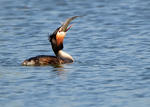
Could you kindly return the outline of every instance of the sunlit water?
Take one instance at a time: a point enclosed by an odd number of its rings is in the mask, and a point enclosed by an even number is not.
[[[150,107],[150,0],[79,0],[4,0],[0,0],[0,77],[0,105],[3,107]],[[74,25],[72,29],[68,32],[64,42],[64,50],[72,55],[75,60],[73,64],[64,65],[57,67],[52,66],[36,67],[28,67],[20,65],[23,60],[30,57],[38,55],[54,55],[48,40],[48,34],[53,32],[65,19],[75,15],[84,15],[84,17],[78,18],[73,21]]]

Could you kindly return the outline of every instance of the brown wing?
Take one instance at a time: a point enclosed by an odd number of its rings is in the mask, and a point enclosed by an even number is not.
[[[26,60],[22,63],[22,65],[29,66],[33,66],[46,65],[57,65],[61,64],[61,62],[58,58],[54,56],[40,55],[41,56],[32,57]]]
[[[55,65],[60,64],[60,61],[56,58],[58,57],[52,56],[46,56],[42,57],[39,57],[39,64],[42,65]]]

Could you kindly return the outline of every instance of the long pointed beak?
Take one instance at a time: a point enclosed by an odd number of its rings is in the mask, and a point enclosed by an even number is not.
[[[57,46],[61,46],[59,45],[63,44],[64,37],[66,36],[66,32],[73,26],[71,24],[68,28],[68,26],[72,20],[73,20],[78,17],[81,17],[79,16],[74,16],[72,17],[67,19],[59,29],[56,35]]]
[[[72,26],[72,25],[68,27],[68,26],[72,20],[73,20],[78,17],[81,17],[79,16],[74,16],[72,17],[67,19],[63,24],[60,29],[61,33],[63,30],[63,32],[67,32]]]

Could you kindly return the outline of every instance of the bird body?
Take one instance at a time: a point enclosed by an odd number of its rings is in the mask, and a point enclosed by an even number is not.
[[[70,55],[67,53],[63,51],[63,42],[65,35],[66,37],[66,33],[72,26],[72,25],[68,27],[69,23],[74,19],[80,16],[75,16],[70,18],[69,18],[65,21],[63,25],[62,25],[58,28],[49,36],[49,40],[51,44],[53,50],[55,54],[55,56],[44,55],[40,55],[35,57],[32,57],[23,61],[22,65],[27,66],[34,66],[49,65],[57,65],[69,63],[72,63],[74,60],[71,55]]]

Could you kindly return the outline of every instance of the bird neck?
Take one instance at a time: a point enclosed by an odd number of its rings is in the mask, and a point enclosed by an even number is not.
[[[72,56],[65,52],[61,50],[59,50],[57,56],[59,58],[65,62],[66,63],[71,63],[75,60],[72,58]]]

